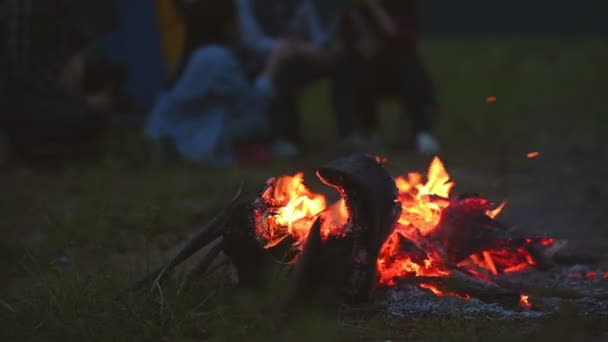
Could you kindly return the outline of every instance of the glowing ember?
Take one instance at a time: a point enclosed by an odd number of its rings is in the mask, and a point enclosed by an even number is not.
[[[428,283],[423,283],[419,284],[420,289],[421,288],[426,289],[430,291],[434,294],[439,297],[449,296],[453,297],[457,297],[467,301],[470,299],[470,295],[467,294],[463,295],[451,292],[445,292],[441,291],[438,287],[432,284]]]
[[[538,157],[541,154],[538,152],[531,152],[527,154],[527,157],[530,159]]]
[[[596,272],[588,272],[586,275],[587,278],[590,279],[594,279],[598,277],[598,273]]]
[[[376,163],[377,162],[383,164],[384,164],[388,163],[389,159],[385,157],[375,156]]]
[[[522,294],[521,296],[520,294],[520,305],[525,308],[527,309],[531,309],[532,307],[532,305],[529,300],[529,296],[527,295]]]
[[[382,246],[377,261],[378,284],[386,286],[394,286],[398,279],[409,277],[439,278],[450,276],[450,268],[439,248],[430,242],[429,235],[436,230],[443,212],[455,200],[450,198],[454,184],[440,159],[435,157],[431,163],[426,175],[414,172],[396,178],[395,182],[402,211],[394,230]],[[256,212],[256,233],[265,248],[272,248],[287,239],[294,250],[301,251],[304,242],[314,222],[319,216],[323,217],[321,234],[324,241],[331,237],[343,237],[349,214],[344,198],[328,207],[325,196],[313,192],[304,185],[303,174],[299,173],[293,176],[284,176],[270,181],[269,186],[261,197],[267,209],[263,212]],[[501,249],[487,250],[480,253],[471,255],[457,265],[461,270],[478,279],[489,282],[493,276],[505,273],[518,272],[537,263],[525,247],[516,248],[506,247]],[[457,202],[466,211],[479,212],[492,219],[498,216],[505,206],[506,202],[494,207],[487,199],[479,197],[468,197]],[[433,283],[424,283],[419,286],[439,295],[451,295],[466,299],[467,296],[442,293]],[[553,243],[552,239],[531,239],[526,239],[526,244],[537,244],[547,246]],[[387,163],[387,158],[376,157],[377,163]],[[527,296],[522,295],[522,303],[527,303]],[[603,277],[608,279],[608,273]]]

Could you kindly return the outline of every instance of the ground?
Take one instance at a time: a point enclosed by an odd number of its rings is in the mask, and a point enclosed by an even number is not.
[[[57,165],[13,163],[0,167],[0,233],[0,341],[93,341],[312,340],[433,340],[450,341],[493,340],[606,340],[606,319],[584,316],[572,309],[543,320],[523,322],[502,322],[424,317],[414,320],[387,320],[377,308],[348,308],[337,318],[313,311],[295,318],[278,332],[263,309],[264,297],[234,292],[226,275],[218,275],[190,289],[178,289],[179,276],[162,290],[162,296],[131,295],[117,298],[123,287],[168,256],[198,226],[206,221],[230,198],[242,180],[248,193],[254,193],[267,178],[300,170],[307,171],[307,179],[316,188],[313,169],[333,157],[333,126],[324,91],[326,84],[316,85],[306,92],[302,105],[308,156],[293,163],[279,163],[263,167],[214,171],[183,164],[166,165],[158,159],[156,147],[142,142],[136,131],[114,132],[105,142],[105,153],[98,161]],[[608,164],[608,144],[602,144],[608,113],[603,98],[607,76],[608,47],[600,40],[571,38],[558,41],[536,40],[425,40],[422,52],[440,90],[442,112],[437,132],[445,148],[441,156],[457,184],[456,191],[480,192],[497,201],[504,199],[510,201],[502,219],[528,230],[570,239],[577,248],[604,250],[608,244],[608,217],[602,210],[608,198],[608,188],[604,179]],[[395,175],[412,170],[424,170],[431,159],[418,157],[406,150],[407,123],[398,125],[395,104],[383,106],[384,133],[388,141],[402,144],[397,149],[381,148],[376,153],[390,158],[389,169]],[[526,154],[537,150],[540,156],[529,160]],[[485,100],[495,95],[495,103]]]

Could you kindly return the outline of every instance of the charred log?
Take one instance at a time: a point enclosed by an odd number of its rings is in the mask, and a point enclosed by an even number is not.
[[[321,181],[339,191],[345,200],[349,213],[349,230],[347,239],[339,245],[348,243],[350,267],[346,268],[349,272],[347,289],[349,293],[347,297],[352,301],[359,302],[367,300],[370,292],[376,281],[376,262],[381,246],[393,230],[402,208],[397,201],[398,192],[393,179],[388,173],[385,168],[372,157],[367,155],[357,154],[336,160],[317,170],[317,174]]]
[[[525,245],[525,239],[515,239],[504,225],[486,215],[487,208],[483,206],[479,206],[471,202],[476,199],[467,198],[463,200],[453,202],[446,208],[442,212],[439,224],[430,236],[432,240],[440,242],[449,262],[455,264],[465,259],[471,255],[479,253],[483,251],[507,247],[520,247]],[[508,246],[504,243],[508,241]]]
[[[198,230],[198,231],[180,250],[170,261],[158,268],[130,286],[128,290],[133,291],[139,289],[147,283],[162,283],[173,269],[213,241],[217,239],[223,232],[226,226],[225,223],[232,214],[232,212],[237,205],[241,196],[242,184],[236,194],[226,208],[210,221]]]
[[[516,307],[519,305],[520,297],[520,292],[510,289],[504,288],[493,282],[489,281],[484,281],[477,279],[459,271],[452,271],[449,277],[443,278],[439,284],[439,288],[447,292],[452,291],[463,295],[467,295],[473,298],[477,298],[488,303],[496,303],[511,307]]]
[[[223,246],[223,239],[218,239],[219,241],[214,244],[207,253],[201,260],[190,272],[186,280],[186,285],[190,283],[197,278],[204,275],[220,253],[222,252]]]
[[[241,287],[258,289],[264,286],[266,278],[266,272],[269,264],[273,259],[268,251],[263,248],[256,238],[254,210],[251,204],[241,204],[233,210],[232,215],[228,218],[223,236],[222,248],[224,252],[231,260],[238,272],[239,281],[238,283]]]

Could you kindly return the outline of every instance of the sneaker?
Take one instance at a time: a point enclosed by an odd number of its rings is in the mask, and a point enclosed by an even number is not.
[[[278,139],[273,142],[271,147],[272,157],[276,159],[291,159],[300,156],[300,151],[298,147],[294,144],[286,140],[282,139]]]
[[[416,146],[418,153],[425,155],[437,155],[440,151],[440,146],[436,138],[429,132],[424,131],[417,133],[416,138]]]

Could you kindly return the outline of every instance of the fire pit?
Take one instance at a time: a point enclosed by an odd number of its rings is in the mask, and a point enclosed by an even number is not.
[[[388,312],[394,315],[453,314],[461,316],[482,315],[501,318],[533,317],[559,309],[566,299],[547,290],[550,283],[559,284],[564,278],[594,284],[595,293],[572,295],[567,300],[584,302],[584,307],[608,313],[606,284],[608,275],[591,269],[576,272],[556,265],[568,263],[568,258],[557,257],[565,242],[546,237],[529,236],[502,223],[497,219],[505,203],[495,204],[480,195],[451,193],[454,185],[439,158],[433,160],[426,175],[413,172],[393,179],[384,168],[385,159],[364,155],[354,155],[331,162],[317,171],[317,177],[325,184],[337,190],[342,198],[330,204],[324,195],[312,192],[305,184],[303,173],[269,179],[258,196],[251,201],[241,201],[237,195],[227,208],[202,229],[171,261],[136,284],[135,289],[149,281],[160,282],[177,265],[208,244],[215,242],[196,270],[196,274],[202,274],[222,250],[237,268],[240,286],[263,289],[266,280],[263,270],[270,264],[282,263],[289,273],[275,308],[280,315],[300,300],[317,301],[321,304],[357,303],[386,300]]]

